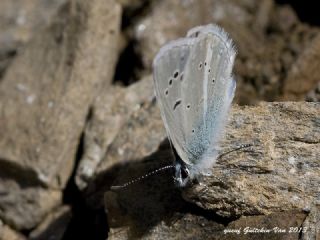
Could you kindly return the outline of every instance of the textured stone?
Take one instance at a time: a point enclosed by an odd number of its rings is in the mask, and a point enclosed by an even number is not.
[[[48,185],[63,186],[72,170],[74,155],[85,120],[89,105],[102,85],[110,83],[113,73],[117,50],[116,40],[119,29],[120,7],[110,0],[107,4],[99,1],[89,2],[85,1],[79,2],[75,1],[63,8],[53,24],[43,33],[38,35],[33,41],[16,60],[8,71],[0,86],[1,96],[1,130],[0,148],[1,160],[35,171],[38,180]],[[69,15],[69,11],[78,9],[78,15]]]
[[[320,204],[318,203],[310,209],[310,212],[307,217],[302,226],[302,227],[306,229],[306,231],[302,233],[302,240],[309,240],[320,239]]]
[[[136,232],[128,231],[128,227],[116,228],[111,230],[109,238],[113,240],[128,239],[135,237],[146,240],[157,239],[207,239],[232,240],[239,239],[244,240],[259,239],[263,240],[276,239],[282,240],[299,239],[299,232],[295,232],[295,228],[299,229],[302,223],[305,218],[306,214],[297,212],[282,212],[268,215],[252,216],[242,217],[239,219],[231,222],[226,226],[201,216],[189,214],[177,214],[169,220],[162,220],[157,226],[142,233]]]
[[[3,224],[0,218],[0,240],[26,240],[26,237],[10,228],[9,226]]]
[[[43,28],[50,24],[51,20],[54,16],[57,10],[60,6],[66,2],[66,0],[55,0],[51,1],[45,0],[28,1],[16,0],[2,0],[0,4],[0,33],[1,31],[0,40],[0,52],[5,51],[5,47],[9,47],[10,45],[15,47],[19,44],[26,43],[39,28]]]
[[[134,112],[138,111],[145,102],[150,102],[153,97],[153,90],[152,77],[149,76],[134,84],[127,88],[117,86],[109,88],[102,92],[96,99],[91,108],[91,115],[85,130],[84,141],[84,152],[77,170],[76,181],[77,185],[80,189],[84,189],[87,185],[94,177],[96,173],[96,169],[105,156],[111,144],[115,139],[120,130],[125,127],[129,119]]]
[[[129,230],[128,227],[117,228],[111,229],[108,239],[115,240],[136,238],[146,240],[157,239],[161,240],[168,239],[176,240],[181,239],[221,239],[224,227],[223,225],[207,219],[205,217],[188,214],[176,214],[172,219],[167,221],[163,220],[158,223],[154,228],[147,230],[143,232],[134,232]]]
[[[224,153],[233,149],[242,144],[251,143],[252,147],[232,152],[221,156],[212,169],[212,176],[202,176],[199,180],[201,184],[195,184],[184,189],[175,189],[173,182],[173,172],[169,170],[147,178],[120,190],[115,193],[109,192],[105,195],[105,204],[113,239],[126,239],[130,236],[145,236],[148,240],[155,236],[148,238],[153,230],[163,236],[171,236],[175,230],[168,227],[163,228],[162,224],[170,222],[175,212],[189,213],[205,217],[224,224],[229,223],[235,219],[244,215],[263,215],[274,214],[270,218],[266,216],[258,217],[251,221],[252,225],[263,226],[266,222],[278,224],[289,229],[291,223],[301,226],[307,213],[320,201],[319,195],[320,175],[320,103],[291,102],[285,103],[264,103],[254,107],[233,107],[225,136],[221,143],[220,153]],[[149,119],[140,112],[139,119],[132,118],[130,126],[138,125],[138,121],[144,119],[138,130],[129,132],[135,135],[136,142],[132,144],[128,134],[128,128],[124,128],[118,135],[118,139],[110,145],[115,149],[122,147],[125,140],[128,142],[122,155],[109,153],[105,159],[105,171],[99,174],[110,176],[101,181],[106,186],[122,184],[168,164],[172,161],[172,155],[167,141],[151,154],[141,151],[154,136],[156,132],[155,126],[150,123],[158,122],[159,112],[153,113],[149,110]],[[296,239],[299,234],[293,233],[285,236],[275,234],[275,239]],[[283,216],[276,221],[277,212],[286,212]],[[314,229],[316,221],[312,220],[309,227]],[[244,227],[248,220],[244,219],[242,225],[229,225]],[[289,211],[297,212],[290,217]],[[163,132],[162,126],[157,132]],[[263,239],[270,239],[265,234]],[[125,164],[117,164],[125,160]],[[114,176],[110,177],[112,171]]]
[[[3,72],[9,64],[19,47],[20,47],[30,40],[35,33],[49,25],[53,17],[57,10],[67,0],[44,0],[27,1],[19,0],[2,0],[0,3],[0,70],[0,79]]]
[[[0,181],[0,191],[5,191],[9,198],[0,200],[0,217],[19,229],[29,229],[33,227],[58,203],[63,189],[72,172],[76,153],[80,137],[84,127],[89,107],[102,88],[106,88],[111,83],[118,54],[117,40],[119,35],[121,14],[121,7],[114,0],[98,1],[73,0],[63,6],[53,20],[51,25],[39,33],[23,50],[15,59],[0,83],[0,177],[5,180]],[[10,181],[16,181],[17,187],[8,191],[6,177]],[[32,199],[20,195],[29,195],[29,191],[34,195]],[[17,215],[14,214],[23,209],[24,213]],[[53,194],[60,197],[48,197]],[[23,188],[24,184],[31,188]]]
[[[16,179],[12,178],[12,176],[7,173],[5,174],[1,174],[0,179],[0,215],[4,222],[17,229],[29,229],[33,227],[43,219],[46,214],[61,203],[62,193],[60,190],[48,189],[38,185],[28,179],[28,177]]]
[[[63,238],[63,235],[68,226],[71,216],[71,208],[68,206],[63,206],[48,215],[40,225],[34,230],[30,233],[29,238],[31,240],[37,240],[46,239],[55,240],[59,240]]]
[[[269,215],[251,216],[244,216],[237,220],[230,223],[224,230],[224,235],[221,239],[232,240],[239,239],[243,240],[258,239],[265,240],[274,239],[285,240],[298,239],[302,231],[309,231],[308,229],[302,230],[301,226],[306,217],[306,213],[295,211],[289,211],[285,212],[276,212]],[[231,233],[227,230],[239,230],[240,233]]]
[[[283,98],[289,100],[305,100],[307,93],[318,85],[320,86],[320,82],[319,78],[320,72],[319,66],[320,48],[320,35],[316,35],[318,36],[310,42],[308,46],[299,57],[292,67],[288,73],[288,76],[285,82],[284,89],[284,94]],[[316,96],[319,90],[314,90],[314,97],[309,96],[309,100],[318,101],[320,98]]]
[[[320,83],[319,81],[315,88],[309,91],[306,97],[306,101],[316,102],[320,102]]]

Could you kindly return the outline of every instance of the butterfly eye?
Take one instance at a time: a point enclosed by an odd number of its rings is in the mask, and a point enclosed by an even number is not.
[[[169,79],[169,85],[172,85],[173,80],[171,79]]]
[[[212,72],[211,71],[210,67],[208,70],[208,73]]]
[[[188,104],[187,107],[187,109],[190,109],[190,104]]]
[[[182,167],[181,170],[181,178],[183,179],[185,179],[189,176],[190,172],[189,171],[186,167]]]
[[[215,78],[213,78],[212,81],[213,84],[215,82]]]
[[[165,94],[167,97],[168,93],[168,89],[165,90]]]

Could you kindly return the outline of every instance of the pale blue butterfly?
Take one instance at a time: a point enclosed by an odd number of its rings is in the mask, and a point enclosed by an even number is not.
[[[173,41],[162,47],[153,62],[154,83],[155,91],[166,130],[176,156],[175,165],[175,177],[176,183],[180,186],[185,186],[191,180],[210,169],[215,162],[218,156],[217,147],[226,123],[229,109],[234,96],[236,84],[232,76],[232,72],[236,51],[233,43],[224,30],[217,26],[213,25],[194,27],[188,32],[186,37]]]

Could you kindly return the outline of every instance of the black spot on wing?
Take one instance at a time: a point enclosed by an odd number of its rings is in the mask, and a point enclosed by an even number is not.
[[[180,99],[176,101],[174,105],[173,109],[174,111],[177,107],[177,106],[181,104],[181,100]]]

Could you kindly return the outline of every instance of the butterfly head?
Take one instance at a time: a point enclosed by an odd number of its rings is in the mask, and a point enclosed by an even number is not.
[[[174,176],[175,185],[179,186],[180,187],[184,187],[188,185],[189,182],[190,184],[191,176],[190,171],[188,165],[182,162],[178,161],[175,165],[175,178]]]

